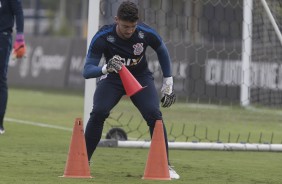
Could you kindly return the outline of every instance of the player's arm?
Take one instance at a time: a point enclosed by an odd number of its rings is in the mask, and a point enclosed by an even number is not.
[[[161,100],[162,104],[162,107],[170,107],[174,102],[175,104],[176,97],[175,93],[173,91],[173,78],[171,72],[171,62],[169,54],[167,48],[163,42],[162,42],[160,46],[156,51],[160,64],[163,74],[163,84],[161,90],[163,96]]]
[[[24,18],[23,11],[22,7],[21,0],[11,0],[11,6],[15,16],[16,24],[16,32],[17,30],[16,38],[14,43],[13,48],[14,49],[13,54],[16,58],[20,58],[24,56],[26,52],[26,49],[24,37]]]
[[[120,56],[116,55],[114,57],[110,59],[108,63],[102,66],[98,66],[101,58],[86,58],[86,61],[84,66],[83,75],[85,79],[101,77],[99,76],[113,72],[114,72],[118,73],[121,69],[123,64],[122,62],[122,58]]]
[[[151,47],[156,51],[158,58],[163,74],[163,84],[161,90],[162,96],[161,100],[162,104],[162,107],[170,107],[174,102],[175,104],[176,96],[173,90],[173,81],[171,65],[171,61],[167,47],[165,45],[159,35],[155,32],[152,33],[150,39]]]
[[[85,79],[94,78],[101,77],[99,76],[103,75],[102,68],[101,66],[98,66],[100,61],[101,57],[100,58],[98,57],[86,57],[85,65],[84,66],[83,75]]]
[[[156,51],[161,68],[163,73],[163,77],[166,78],[170,77],[172,76],[171,67],[171,62],[167,47],[165,45],[162,41],[160,45],[156,50]]]
[[[15,16],[16,25],[16,29],[17,33],[23,33],[24,31],[24,18],[21,0],[9,0],[11,1],[11,5],[13,12]]]
[[[102,75],[107,74],[111,72],[116,72],[117,74],[120,69],[121,71],[122,64],[121,59],[119,56],[115,56],[108,61],[108,63],[102,66],[99,66],[100,61],[104,51],[106,48],[106,44],[104,40],[103,39],[94,37],[91,42],[86,59],[83,72],[83,75],[85,79],[94,78],[100,77]]]
[[[102,68],[102,66],[99,66],[100,61],[102,57],[105,47],[106,49],[106,44],[103,39],[102,39],[96,34],[92,39],[88,49],[85,62],[83,71],[83,75],[85,79],[101,77],[99,76],[103,75]]]

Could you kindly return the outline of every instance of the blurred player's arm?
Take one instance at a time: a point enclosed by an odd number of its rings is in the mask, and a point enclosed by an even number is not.
[[[15,0],[11,0],[12,9],[15,15],[16,25],[16,29],[17,33],[15,41],[13,47],[13,53],[14,57],[18,58],[22,58],[25,54],[26,53],[26,49],[24,35],[24,18],[22,6],[21,1]]]

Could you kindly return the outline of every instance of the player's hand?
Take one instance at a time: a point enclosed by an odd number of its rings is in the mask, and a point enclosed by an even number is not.
[[[162,104],[162,107],[166,108],[171,106],[171,105],[175,103],[176,97],[175,93],[173,92],[169,95],[165,94],[162,98],[161,100]]]
[[[123,63],[122,64],[122,59],[119,55],[115,55],[114,57],[109,60],[106,67],[108,73],[109,72],[114,72],[118,73],[119,71],[120,70],[121,70]]]
[[[162,95],[163,96],[161,100],[162,104],[162,107],[170,107],[174,102],[175,104],[176,97],[175,93],[173,91],[173,79],[172,77],[168,77],[163,79],[163,85],[161,89]]]
[[[16,39],[13,46],[13,56],[16,58],[21,58],[25,55],[26,51],[26,48],[24,39],[24,35],[22,34],[17,34],[16,37]]]

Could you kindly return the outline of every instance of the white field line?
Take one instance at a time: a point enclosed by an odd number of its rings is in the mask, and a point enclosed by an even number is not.
[[[47,123],[34,122],[23,120],[16,119],[12,118],[4,118],[4,122],[5,121],[13,123],[15,123],[29,125],[36,126],[46,128],[59,129],[57,130],[71,131],[72,133],[73,129],[71,128],[69,128],[61,126],[46,124]],[[136,138],[128,137],[128,139],[133,140],[137,139]],[[103,133],[102,135],[104,136],[107,135]]]
[[[60,126],[47,124],[38,122],[33,122],[24,120],[20,120],[11,118],[5,118],[4,120],[8,122],[22,124],[35,126],[47,128],[57,129],[62,130],[69,131],[73,131],[73,129],[72,128],[68,128]]]

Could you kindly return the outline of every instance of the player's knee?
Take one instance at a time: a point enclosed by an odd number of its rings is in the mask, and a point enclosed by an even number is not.
[[[144,116],[145,121],[146,119],[147,125],[151,127],[152,126],[153,128],[157,120],[162,120],[162,113],[159,111],[151,111],[153,112],[149,113],[148,114]]]
[[[89,122],[92,122],[98,124],[96,123],[100,123],[103,124],[106,118],[108,118],[109,114],[109,112],[101,110],[94,110],[90,113],[90,117]]]

